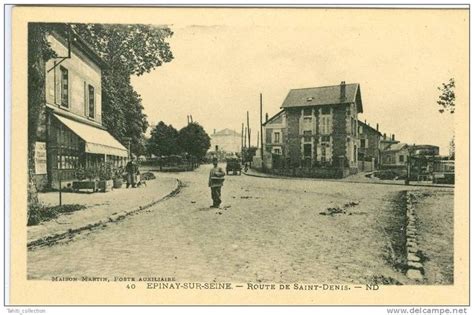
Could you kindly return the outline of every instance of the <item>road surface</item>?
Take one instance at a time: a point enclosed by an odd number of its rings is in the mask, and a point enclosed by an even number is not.
[[[308,180],[294,180],[259,178],[244,176],[227,176],[222,191],[223,204],[220,209],[211,209],[210,190],[207,186],[209,165],[204,165],[193,172],[159,174],[163,176],[179,178],[184,184],[179,194],[158,204],[153,207],[119,222],[77,237],[72,242],[28,251],[28,279],[50,279],[54,277],[106,277],[111,280],[115,277],[173,277],[178,281],[207,281],[299,283],[368,283],[376,279],[392,279],[396,282],[407,283],[407,279],[403,273],[396,270],[391,262],[393,251],[393,238],[390,234],[390,228],[400,223],[400,213],[395,202],[397,194],[407,187],[401,186],[362,184]],[[346,213],[330,215],[328,208],[345,209]]]

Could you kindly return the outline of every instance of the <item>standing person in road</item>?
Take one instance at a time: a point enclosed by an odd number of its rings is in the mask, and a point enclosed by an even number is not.
[[[135,188],[139,180],[138,179],[139,172],[138,165],[135,155],[132,155],[132,160],[130,160],[127,164],[125,168],[127,173],[127,183],[126,188],[130,188],[130,184],[133,188]]]
[[[218,167],[218,159],[215,157],[212,159],[213,167],[210,171],[209,178],[209,182],[208,184],[211,189],[211,195],[213,202],[213,206],[212,204],[211,208],[217,208],[220,206],[221,202],[221,188],[223,185],[225,173],[221,167]]]

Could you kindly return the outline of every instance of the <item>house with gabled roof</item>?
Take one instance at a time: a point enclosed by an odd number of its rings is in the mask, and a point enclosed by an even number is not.
[[[219,149],[217,150],[229,153],[240,153],[241,149],[241,134],[231,129],[226,128],[216,132],[216,130],[210,135],[211,141],[211,145],[210,150],[212,151],[216,150],[216,146]]]
[[[377,123],[375,128],[365,121],[363,122],[359,120],[358,122],[359,152],[358,150],[359,170],[363,170],[365,171],[380,167],[381,151],[381,144],[382,134],[379,130],[379,124]],[[367,169],[366,165],[368,161],[373,164],[371,168]]]
[[[409,153],[410,148],[408,144],[399,142],[397,143],[392,143],[382,151],[382,167],[385,168],[399,168],[397,167],[405,168],[408,159]]]
[[[357,172],[358,160],[358,114],[363,112],[363,108],[360,85],[356,83],[347,85],[344,81],[337,85],[290,90],[282,105],[282,110],[263,124],[265,130],[264,145],[266,152],[279,155],[279,159],[284,161],[284,167],[291,168],[307,168],[310,177],[318,177],[318,169],[334,170],[333,176],[329,176],[328,172],[324,172],[324,177],[341,177]]]

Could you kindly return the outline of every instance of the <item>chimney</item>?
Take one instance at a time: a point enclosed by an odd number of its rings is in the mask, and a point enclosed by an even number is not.
[[[383,135],[384,141],[386,138],[386,133],[384,133]]]
[[[346,97],[346,88],[345,81],[342,81],[340,85],[340,97],[341,101],[345,101]]]
[[[216,129],[214,129],[213,134],[216,134]]]
[[[392,141],[395,141],[395,134],[392,134]]]
[[[269,118],[269,116],[267,112],[265,115],[265,122],[267,122]]]
[[[377,122],[376,126],[376,130],[379,131],[379,124]]]

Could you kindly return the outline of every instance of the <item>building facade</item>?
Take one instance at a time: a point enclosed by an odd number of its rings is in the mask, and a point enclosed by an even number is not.
[[[410,153],[408,144],[404,143],[393,143],[384,149],[381,154],[382,159],[381,167],[386,169],[387,168],[405,168],[408,160],[408,157]]]
[[[210,151],[215,151],[217,146],[218,151],[229,153],[240,153],[241,149],[241,134],[233,130],[227,128],[219,131],[214,130],[213,134],[210,136],[211,140],[211,144]]]
[[[366,166],[360,167],[366,164],[365,162],[373,162],[373,168],[378,168],[380,164],[381,154],[381,141],[382,135],[379,130],[378,123],[375,128],[371,127],[370,124],[365,123],[367,122],[358,121],[359,143],[358,160],[363,163],[359,163],[359,170],[366,170]]]
[[[361,93],[359,84],[346,84],[342,81],[340,85],[291,90],[282,104],[282,110],[264,123],[264,144],[266,152],[272,153],[280,161],[272,163],[274,167],[321,169],[338,169],[344,172],[337,176],[346,176],[350,173],[357,173],[358,150],[359,146],[358,131],[358,114],[363,111]],[[313,175],[318,176],[314,170]]]
[[[77,169],[95,166],[108,162],[116,166],[123,166],[128,158],[128,150],[106,130],[102,123],[101,84],[101,74],[104,64],[98,55],[79,37],[70,30],[50,32],[47,39],[58,57],[46,61],[46,79],[45,86],[46,106],[41,118],[35,154],[36,174],[35,178],[39,190],[50,189],[56,189],[60,186],[69,186],[76,177]]]

